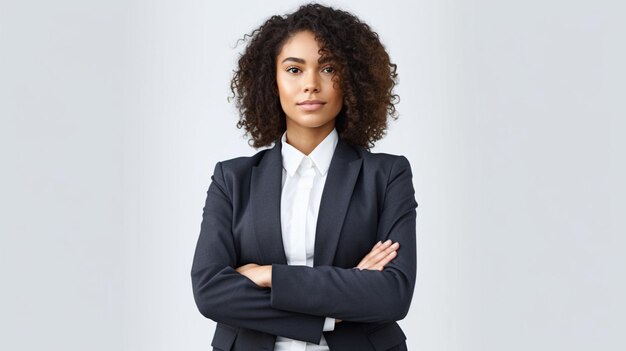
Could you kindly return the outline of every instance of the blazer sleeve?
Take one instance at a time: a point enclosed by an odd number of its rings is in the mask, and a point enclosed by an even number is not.
[[[416,263],[416,212],[417,204],[415,200],[411,167],[405,156],[399,156],[392,166],[387,183],[382,211],[379,215],[377,238],[383,241],[389,239],[400,244],[397,256],[381,271],[373,270],[363,270],[330,266],[319,266],[313,267],[272,264],[271,306],[282,310],[322,316],[331,316],[338,319],[356,322],[389,322],[403,319],[408,312],[414,291],[417,270]]]
[[[195,252],[191,272],[192,285],[195,302],[201,314],[213,321],[313,343],[319,343],[321,339],[325,318],[320,316],[277,309],[271,306],[271,294],[270,289],[258,287],[254,282],[236,271],[237,251],[232,234],[232,204],[225,186],[221,162],[217,162],[207,194],[200,233]]]

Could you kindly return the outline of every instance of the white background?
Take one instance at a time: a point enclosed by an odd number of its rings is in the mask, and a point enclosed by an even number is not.
[[[353,12],[377,31],[399,70],[400,120],[391,123],[387,137],[373,151],[406,155],[412,164],[418,209],[419,274],[410,314],[400,323],[408,337],[409,350],[430,351],[572,350],[622,350],[626,349],[625,218],[626,141],[624,101],[626,70],[624,6],[617,1],[340,1],[324,2]],[[299,3],[283,1],[98,1],[59,0],[55,1],[2,1],[0,13],[0,350],[208,350],[215,324],[198,313],[192,297],[190,271],[206,193],[216,161],[254,153],[236,127],[236,108],[227,102],[231,74],[243,45],[236,40],[260,25],[269,16],[294,11]]]

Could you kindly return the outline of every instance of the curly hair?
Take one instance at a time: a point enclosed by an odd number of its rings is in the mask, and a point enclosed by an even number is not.
[[[231,90],[240,115],[237,128],[245,128],[247,134],[251,135],[252,147],[257,148],[270,145],[278,139],[286,129],[286,116],[281,106],[276,79],[276,59],[286,41],[295,34],[304,30],[312,31],[320,47],[320,60],[331,59],[337,67],[336,72],[343,96],[343,106],[336,118],[335,127],[341,139],[352,145],[359,145],[368,150],[386,134],[388,116],[394,119],[398,118],[395,106],[399,101],[399,95],[392,93],[397,81],[397,65],[392,63],[377,33],[351,13],[314,3],[301,6],[296,12],[283,16],[275,15],[266,20],[260,27],[238,40],[249,41],[244,53],[240,55],[231,83]]]

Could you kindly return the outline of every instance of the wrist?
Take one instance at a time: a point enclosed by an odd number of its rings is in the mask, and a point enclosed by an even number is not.
[[[267,265],[265,266],[266,272],[266,287],[271,288],[272,284],[272,265]]]

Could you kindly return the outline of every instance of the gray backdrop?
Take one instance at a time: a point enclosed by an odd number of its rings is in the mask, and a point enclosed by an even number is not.
[[[406,155],[412,164],[418,207],[419,274],[410,314],[402,322],[410,350],[439,351],[532,350],[622,350],[626,348],[625,217],[626,176],[624,87],[626,62],[624,8],[618,1],[419,1],[325,1],[353,12],[376,29],[399,70],[400,118],[373,151]],[[236,110],[226,101],[232,69],[243,45],[233,48],[237,40],[272,15],[294,11],[298,2],[276,1],[98,1],[2,1],[0,8],[0,285],[0,350],[208,350],[214,324],[195,309],[190,283],[190,268],[211,173],[216,161],[254,153],[236,127]]]

